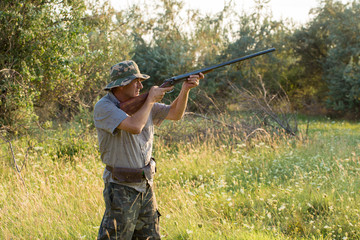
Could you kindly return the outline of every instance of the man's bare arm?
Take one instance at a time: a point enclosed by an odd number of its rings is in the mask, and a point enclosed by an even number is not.
[[[204,75],[201,73],[198,75],[192,75],[183,83],[182,88],[180,92],[178,97],[173,101],[171,105],[170,110],[166,118],[166,119],[171,120],[180,120],[183,116],[185,112],[188,100],[189,93],[191,89],[198,86],[199,84],[199,79],[203,79]]]

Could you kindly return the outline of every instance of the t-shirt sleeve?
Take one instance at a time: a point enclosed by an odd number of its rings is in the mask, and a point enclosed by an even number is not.
[[[159,126],[167,116],[170,110],[170,105],[168,105],[161,103],[155,103],[152,110],[152,114],[153,124],[157,126]]]
[[[94,119],[95,127],[101,129],[110,133],[114,135],[118,132],[117,126],[125,119],[129,116],[122,110],[118,108],[115,104],[110,101],[103,100],[102,102],[101,100],[95,105],[94,112]]]

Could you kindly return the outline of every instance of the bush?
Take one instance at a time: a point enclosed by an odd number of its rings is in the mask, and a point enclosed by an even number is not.
[[[17,133],[27,129],[37,120],[37,116],[34,112],[33,100],[36,94],[32,93],[30,84],[17,72],[13,70],[8,69],[4,69],[0,71],[0,89],[1,93],[0,106],[0,129],[4,129],[8,131],[8,132]]]

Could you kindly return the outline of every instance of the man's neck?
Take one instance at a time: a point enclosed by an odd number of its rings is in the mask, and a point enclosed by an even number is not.
[[[116,98],[121,102],[124,102],[130,99],[129,97],[125,96],[124,95],[121,91],[120,89],[115,89],[111,91]]]

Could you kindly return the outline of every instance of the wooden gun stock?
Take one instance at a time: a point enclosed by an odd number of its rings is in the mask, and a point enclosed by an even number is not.
[[[130,99],[125,102],[120,103],[120,109],[121,109],[125,112],[130,115],[132,115],[138,111],[143,105],[145,102],[147,98],[149,93],[147,92],[148,93],[144,93],[136,97],[134,97]]]

